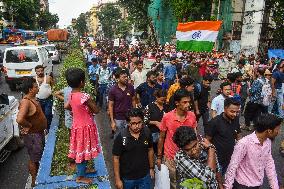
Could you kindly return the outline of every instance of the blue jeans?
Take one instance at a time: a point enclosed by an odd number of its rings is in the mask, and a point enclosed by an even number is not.
[[[144,177],[139,179],[134,180],[130,180],[124,179],[123,180],[124,189],[152,189],[151,187],[152,183],[151,179],[150,174],[149,174]]]
[[[86,174],[87,161],[84,161],[80,163],[76,163],[77,171],[77,177],[84,177]]]
[[[276,89],[277,93],[277,102],[278,114],[280,118],[284,118],[283,109],[282,111],[283,99],[283,93],[282,89]]]
[[[116,137],[120,132],[122,130],[127,127],[127,121],[125,120],[115,120],[117,119],[114,120],[116,125],[116,130],[114,136],[115,139]]]
[[[100,107],[102,107],[102,106],[107,103],[103,103],[107,101],[105,100],[107,96],[107,90],[108,84],[99,84],[98,91],[98,101],[97,101]]]
[[[49,131],[52,120],[53,116],[52,113],[53,99],[54,98],[50,97],[46,99],[38,99],[38,100],[40,104],[44,114],[47,120],[47,128]]]

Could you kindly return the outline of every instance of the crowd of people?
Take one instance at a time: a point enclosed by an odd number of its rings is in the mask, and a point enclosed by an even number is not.
[[[86,177],[86,173],[96,170],[87,170],[86,164],[101,152],[96,125],[93,118],[93,114],[105,109],[109,116],[113,142],[112,154],[115,185],[117,189],[152,189],[155,175],[155,165],[160,171],[162,163],[169,169],[170,188],[183,188],[182,184],[185,180],[196,178],[200,180],[205,188],[219,189],[256,189],[262,186],[265,171],[272,189],[280,188],[271,151],[271,146],[275,137],[280,134],[280,129],[283,116],[283,102],[284,60],[272,58],[268,62],[258,54],[247,56],[242,55],[237,59],[230,53],[223,53],[215,51],[208,53],[202,53],[183,51],[177,51],[174,45],[151,47],[140,45],[129,46],[125,44],[116,49],[107,43],[98,43],[96,48],[86,44],[82,47],[85,54],[86,62],[86,70],[94,87],[96,98],[94,102],[89,94],[82,92],[85,82],[85,70],[74,68],[67,70],[65,74],[69,86],[54,94],[65,103],[65,124],[70,130],[70,148],[68,156],[71,164],[77,167],[77,182],[92,183],[91,179]],[[35,132],[31,132],[29,128],[33,128],[32,121],[40,112],[35,96],[44,88],[42,83],[48,83],[48,78],[39,79],[32,79],[25,87],[25,96],[21,103],[22,108],[26,102],[32,108],[19,111],[18,122],[32,138],[42,138],[45,127]],[[210,85],[215,81],[221,83],[217,96],[213,98]],[[30,149],[30,156],[36,155],[41,157],[42,149],[38,146],[38,150]],[[241,116],[245,117],[245,124],[240,124]],[[37,166],[39,161],[30,159]],[[38,82],[41,90],[35,89]],[[45,116],[49,122],[51,117]],[[38,137],[33,133],[40,133]]]

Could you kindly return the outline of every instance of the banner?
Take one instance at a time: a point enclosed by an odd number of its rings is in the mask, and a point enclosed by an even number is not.
[[[270,60],[272,57],[278,58],[277,57],[281,59],[284,59],[284,49],[269,49],[268,52],[268,56]]]

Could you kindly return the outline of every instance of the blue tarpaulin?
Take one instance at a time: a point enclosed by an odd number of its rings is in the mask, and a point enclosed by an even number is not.
[[[268,52],[269,59],[271,59],[273,57],[277,58],[277,57],[281,59],[284,59],[284,49],[269,49]]]

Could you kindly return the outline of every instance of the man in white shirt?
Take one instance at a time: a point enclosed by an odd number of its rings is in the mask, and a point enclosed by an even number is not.
[[[224,82],[220,85],[221,93],[221,94],[217,96],[212,100],[211,107],[211,117],[213,118],[220,114],[224,112],[224,102],[225,98],[229,97],[231,93],[231,84],[228,82]]]
[[[131,81],[134,87],[135,90],[140,84],[141,84],[145,82],[146,82],[146,78],[147,78],[146,76],[147,72],[144,68],[143,70],[143,62],[139,61],[136,62],[136,67],[135,71],[131,74]]]

